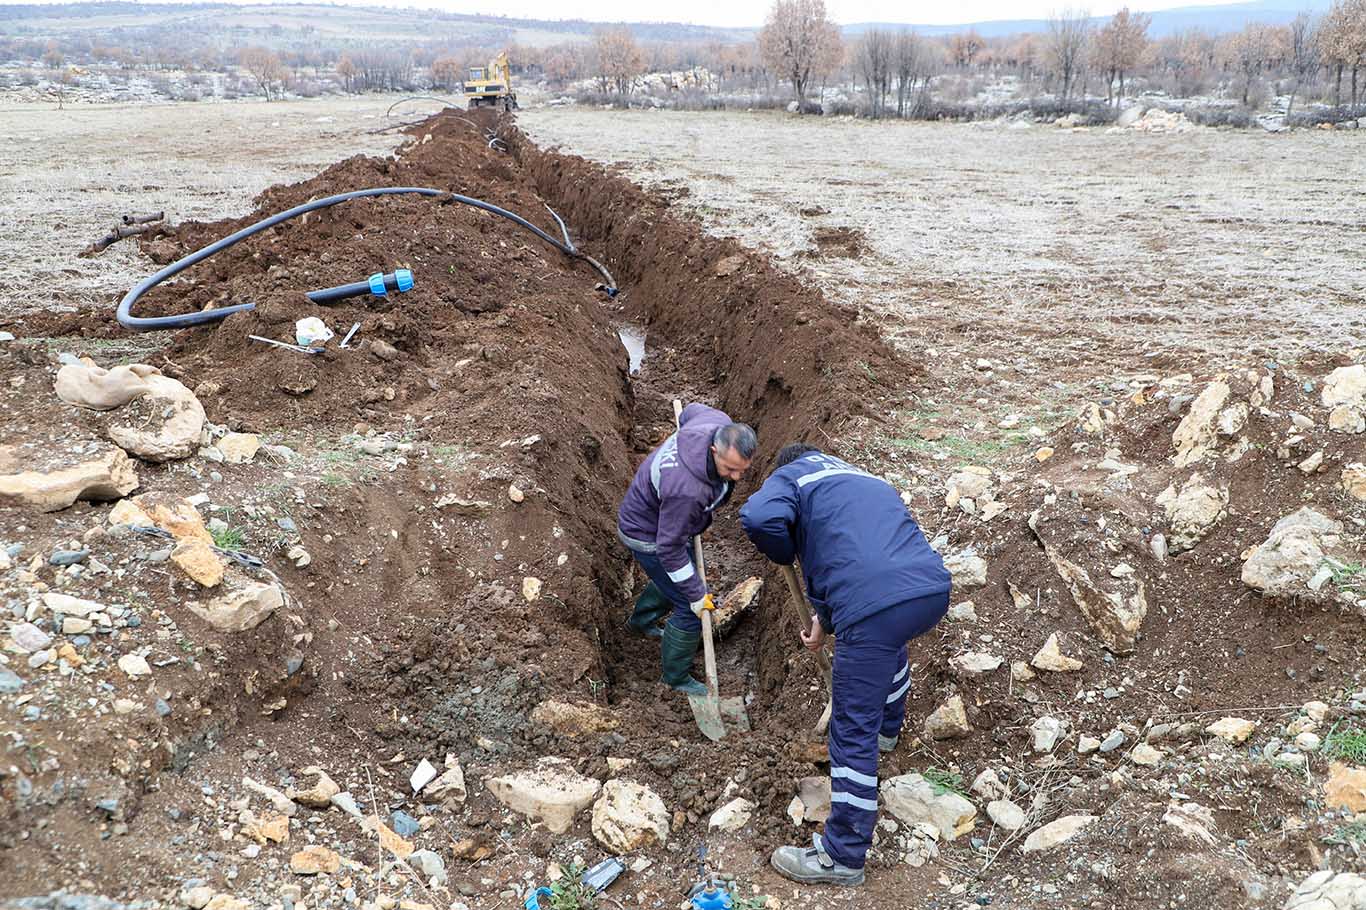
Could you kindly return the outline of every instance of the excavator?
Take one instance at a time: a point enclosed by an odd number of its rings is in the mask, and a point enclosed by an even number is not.
[[[473,109],[479,107],[500,107],[505,111],[518,110],[516,94],[512,91],[509,64],[507,52],[503,51],[485,67],[470,67],[469,72],[469,79],[464,82],[464,94],[467,100],[467,109]]]

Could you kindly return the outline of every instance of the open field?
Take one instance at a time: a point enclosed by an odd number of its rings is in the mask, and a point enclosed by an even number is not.
[[[238,909],[243,910],[502,910],[612,854],[631,869],[599,899],[557,899],[557,910],[671,910],[706,864],[735,878],[743,910],[1281,908],[1300,887],[1357,890],[1366,844],[1366,326],[1361,139],[1337,134],[1123,133],[534,108],[511,120],[452,111],[382,134],[389,97],[318,103],[0,109],[0,331],[0,542],[0,906],[36,910]],[[826,700],[816,663],[799,648],[784,583],[739,532],[734,514],[783,443],[802,438],[866,466],[894,487],[954,572],[951,617],[911,645],[909,714],[897,747],[878,761],[883,810],[863,889],[796,888],[767,866],[774,846],[808,841],[828,808],[829,750],[811,728]],[[713,590],[751,594],[717,645],[721,694],[742,696],[752,729],[714,744],[700,735],[685,701],[659,687],[659,647],[622,622],[643,580],[614,535],[616,506],[640,459],[671,432],[673,398],[713,403],[759,430],[759,459],[704,541]],[[550,209],[614,280],[504,220],[452,200],[394,196],[352,202],[271,228],[148,293],[139,316],[257,304],[211,326],[134,336],[113,321],[114,303],[138,277],[261,218],[325,195],[375,186],[438,186],[513,210],[558,237]],[[107,411],[82,405],[75,378],[99,379],[78,355],[106,368],[141,361],[148,390]],[[402,267],[415,273],[411,292],[315,306],[303,292]],[[76,255],[123,214],[163,209],[167,225],[88,259]],[[310,355],[250,339],[290,340],[305,316],[355,338]],[[644,342],[641,370],[631,373],[621,330]],[[39,897],[61,889],[114,903]],[[441,778],[413,784],[425,760]]]

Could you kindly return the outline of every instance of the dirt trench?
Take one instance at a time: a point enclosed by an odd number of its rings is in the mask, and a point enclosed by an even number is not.
[[[271,558],[298,607],[238,636],[218,636],[186,613],[175,595],[162,606],[215,657],[208,680],[169,671],[158,683],[203,712],[173,716],[148,728],[112,718],[90,734],[134,733],[149,744],[148,761],[115,763],[137,844],[100,850],[84,804],[38,796],[50,834],[22,841],[10,817],[0,838],[28,872],[12,893],[33,893],[61,870],[61,850],[89,839],[90,879],[131,894],[184,875],[177,840],[202,782],[251,776],[282,787],[320,756],[354,786],[372,756],[457,754],[473,779],[560,754],[602,777],[610,754],[643,759],[635,776],[696,824],[737,771],[776,844],[793,781],[811,769],[789,746],[805,736],[823,704],[810,660],[798,660],[781,584],[738,533],[734,515],[781,445],[798,439],[822,442],[865,427],[906,394],[910,371],[856,318],[732,242],[711,238],[660,199],[582,159],[536,148],[507,120],[447,112],[416,126],[394,158],[350,158],[305,181],[264,191],[253,214],[212,224],[185,223],[141,239],[142,249],[160,264],[306,199],[369,186],[437,186],[502,205],[557,234],[546,204],[563,216],[579,246],[609,266],[622,290],[614,299],[594,289],[596,273],[507,222],[471,208],[418,198],[369,199],[311,214],[234,247],[146,296],[138,315],[160,315],[250,300],[258,307],[214,326],[179,331],[153,362],[197,391],[212,422],[286,443],[305,456],[306,466],[242,468],[239,504],[255,503],[272,535],[275,515],[290,515],[313,559],[306,568]],[[628,634],[623,621],[642,578],[614,534],[616,507],[642,457],[671,432],[673,397],[710,403],[757,428],[761,446],[755,469],[707,538],[712,586],[721,593],[752,574],[768,580],[758,604],[718,646],[722,694],[747,696],[754,732],[719,749],[700,736],[685,701],[658,686],[658,644]],[[326,309],[309,304],[301,292],[397,267],[413,269],[417,287],[397,300],[353,299]],[[247,335],[288,338],[296,319],[317,314],[339,330],[359,322],[359,348],[306,357],[249,341]],[[611,737],[565,735],[529,721],[532,707],[549,698],[607,706],[618,724]],[[124,335],[108,313],[32,317],[25,333],[104,340]],[[645,366],[633,377],[617,330],[628,324],[647,333]],[[194,479],[172,468],[142,467],[144,488],[179,490]],[[465,821],[476,828],[502,809],[480,790]],[[364,438],[395,444],[373,459],[354,450]],[[59,518],[40,518],[34,532],[60,540]],[[496,129],[508,151],[488,147],[485,129]],[[111,770],[91,765],[92,794]],[[119,859],[131,851],[146,861],[133,870]],[[288,659],[302,659],[302,671],[281,672]]]

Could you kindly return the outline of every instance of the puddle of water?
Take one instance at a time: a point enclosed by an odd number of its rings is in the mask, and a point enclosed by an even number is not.
[[[646,333],[644,329],[629,325],[618,328],[618,335],[628,354],[629,362],[629,373],[633,375],[639,372],[645,356],[645,349]]]

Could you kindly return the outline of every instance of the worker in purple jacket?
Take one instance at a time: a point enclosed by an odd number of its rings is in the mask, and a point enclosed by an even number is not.
[[[748,471],[758,445],[754,430],[716,409],[695,402],[682,409],[678,430],[652,452],[638,468],[618,513],[618,536],[650,579],[627,624],[642,634],[661,638],[662,681],[673,689],[690,694],[706,694],[706,686],[691,676],[691,665],[701,639],[701,617],[703,609],[713,609],[712,598],[694,567],[691,540],[710,526],[714,511],[728,501],[735,483]],[[671,613],[662,633],[657,628],[658,620]]]

